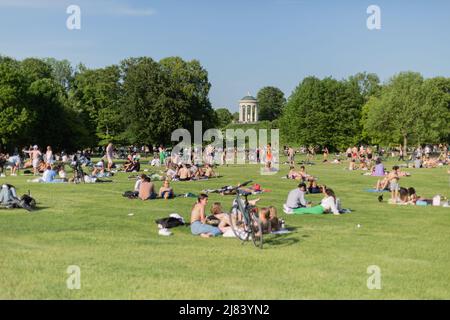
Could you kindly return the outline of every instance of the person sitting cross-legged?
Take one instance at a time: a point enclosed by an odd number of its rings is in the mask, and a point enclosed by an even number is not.
[[[173,190],[170,186],[170,182],[167,180],[166,179],[163,183],[163,186],[159,189],[159,193],[158,195],[159,197],[167,200],[168,199],[170,199],[174,198],[174,194]]]
[[[283,207],[285,212],[288,213],[292,213],[293,210],[299,208],[306,207],[308,203],[307,202],[305,198],[306,188],[306,184],[304,183],[300,183],[296,189],[292,190],[289,192],[287,200]]]

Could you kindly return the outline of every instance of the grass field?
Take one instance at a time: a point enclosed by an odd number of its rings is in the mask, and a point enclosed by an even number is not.
[[[224,238],[204,239],[192,236],[188,227],[175,228],[171,237],[159,237],[154,220],[176,212],[188,219],[194,198],[146,201],[131,200],[121,197],[122,192],[133,188],[134,180],[128,180],[128,174],[121,173],[113,177],[114,183],[89,185],[55,185],[32,184],[26,182],[30,177],[9,177],[0,181],[14,184],[21,195],[29,190],[38,201],[39,210],[31,214],[23,210],[0,210],[0,298],[5,299],[450,299],[450,208],[398,206],[377,202],[377,194],[363,191],[375,183],[375,178],[344,170],[346,165],[319,164],[315,165],[307,168],[310,173],[319,177],[319,182],[333,188],[345,207],[354,211],[346,215],[297,216],[285,215],[281,210],[288,191],[297,185],[294,181],[280,178],[288,172],[285,165],[276,176],[260,176],[258,166],[231,166],[218,169],[223,178],[200,182],[176,182],[172,184],[176,193],[192,192],[198,193],[205,188],[214,188],[251,179],[272,191],[261,195],[260,206],[275,205],[289,227],[296,228],[292,234],[278,237],[271,236],[262,251],[249,244],[241,245],[236,239]],[[400,179],[401,185],[407,187],[414,186],[419,195],[429,197],[439,194],[450,196],[449,176],[446,168],[410,170],[412,177]],[[70,264],[81,267],[81,290],[70,290],[66,288],[67,268]],[[382,290],[367,289],[367,267],[375,264],[381,268]],[[232,197],[210,195],[210,203],[220,201],[227,209],[231,204]],[[307,198],[315,202],[320,200],[320,196],[314,195]]]

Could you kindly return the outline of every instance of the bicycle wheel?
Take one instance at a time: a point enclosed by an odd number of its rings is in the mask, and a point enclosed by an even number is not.
[[[255,217],[253,213],[251,216],[251,234],[252,240],[255,246],[258,248],[262,249],[263,247],[263,228],[262,223],[259,218]]]
[[[249,230],[248,225],[242,220],[244,219],[238,219],[237,214],[233,213],[229,213],[227,214],[230,224],[231,228],[237,239],[241,240],[242,242],[250,240],[249,239],[249,235],[250,237],[251,230]]]

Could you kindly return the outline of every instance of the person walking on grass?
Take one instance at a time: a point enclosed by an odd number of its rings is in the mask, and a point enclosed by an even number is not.
[[[108,172],[110,172],[113,166],[113,156],[114,148],[112,143],[111,142],[107,145],[106,150],[106,156],[108,164],[107,163],[107,168]]]

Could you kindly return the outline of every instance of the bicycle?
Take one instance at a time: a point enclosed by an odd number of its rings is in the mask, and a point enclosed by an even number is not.
[[[236,197],[231,211],[227,214],[231,228],[236,237],[244,244],[247,241],[251,240],[256,247],[262,249],[263,247],[263,228],[261,220],[259,219],[258,212],[255,206],[251,205],[248,200],[248,196],[252,193],[240,189],[253,181],[248,181],[238,186],[227,190],[229,192],[236,191]]]

